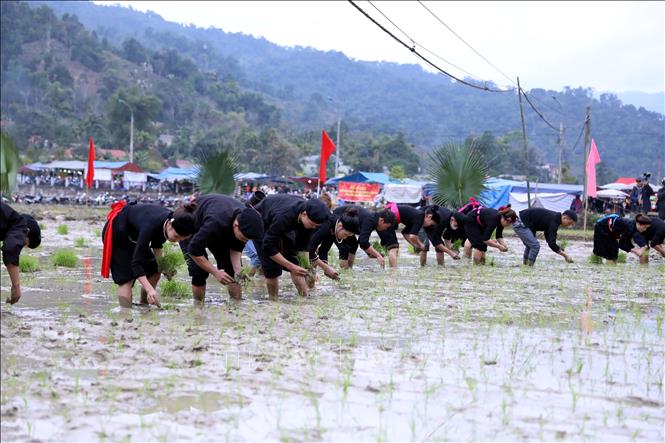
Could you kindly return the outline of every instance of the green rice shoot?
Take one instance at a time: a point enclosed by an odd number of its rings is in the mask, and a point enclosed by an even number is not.
[[[57,227],[57,233],[60,235],[67,235],[69,232],[68,227],[66,224],[62,224]]]
[[[603,262],[602,256],[601,258],[600,256],[593,254],[591,254],[588,259],[588,262],[591,264],[602,264]]]
[[[162,282],[160,286],[160,293],[163,297],[182,298],[189,297],[191,294],[190,286],[188,284],[174,280],[167,280]]]
[[[376,251],[385,256],[386,254],[387,256],[387,250],[380,242],[375,240],[376,241],[372,242],[372,246]]]
[[[185,265],[185,260],[184,256],[179,248],[174,248],[168,242],[165,246],[161,257],[157,257],[157,261],[159,272],[166,276],[169,281],[177,274],[178,269]]]
[[[34,272],[40,270],[39,262],[38,258],[33,256],[27,255],[19,255],[19,269],[21,273]]]
[[[75,252],[70,249],[60,249],[55,251],[52,257],[53,263],[56,266],[72,268],[76,267],[78,264],[78,258],[75,253]]]

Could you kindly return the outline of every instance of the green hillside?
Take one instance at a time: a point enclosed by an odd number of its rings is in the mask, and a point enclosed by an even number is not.
[[[413,65],[352,61],[339,52],[322,52],[307,48],[285,48],[245,35],[169,23],[152,13],[144,14],[127,8],[98,6],[88,2],[47,2],[56,14],[31,1],[30,5],[2,2],[2,111],[3,127],[20,142],[37,133],[61,146],[83,141],[91,131],[104,146],[125,147],[128,142],[127,108],[116,99],[127,97],[145,109],[138,152],[156,161],[159,155],[169,159],[197,155],[197,143],[205,138],[235,148],[246,166],[266,172],[293,173],[299,168],[292,159],[317,152],[320,129],[329,129],[333,138],[337,116],[342,115],[343,160],[354,167],[375,170],[401,163],[410,174],[426,163],[426,152],[445,142],[482,136],[494,166],[492,173],[521,173],[518,131],[520,127],[517,98],[514,93],[489,93],[467,88]],[[581,172],[583,145],[578,139],[586,106],[592,106],[592,132],[603,158],[604,175],[636,175],[647,169],[662,174],[665,151],[663,115],[623,104],[611,93],[594,100],[590,88],[572,87],[559,91],[533,89],[528,92],[547,119],[555,125],[565,124],[565,158],[577,176]],[[547,127],[533,111],[526,109],[526,121],[534,175],[539,173],[538,162],[557,162],[557,132]],[[287,152],[286,156],[272,155],[272,148]],[[174,138],[168,147],[164,140]]]

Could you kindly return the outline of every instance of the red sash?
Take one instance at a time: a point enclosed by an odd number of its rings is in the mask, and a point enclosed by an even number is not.
[[[127,204],[126,200],[121,200],[111,204],[111,210],[107,216],[107,225],[103,240],[103,254],[101,268],[101,274],[103,278],[108,278],[110,274],[110,270],[112,253],[112,227],[113,221],[121,211]]]
[[[401,224],[401,220],[399,210],[397,204],[394,202],[389,202],[385,207],[386,209],[390,209],[394,214],[395,215],[397,224]]]

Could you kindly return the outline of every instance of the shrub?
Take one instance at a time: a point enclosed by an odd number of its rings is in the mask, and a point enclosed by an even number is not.
[[[74,240],[74,246],[78,248],[82,248],[86,246],[86,242],[84,238],[83,237],[79,237]]]
[[[78,266],[78,259],[76,255],[72,250],[68,249],[59,249],[54,252],[53,257],[53,262],[55,266],[59,266],[72,268]]]
[[[589,257],[588,262],[591,264],[602,264],[603,262],[603,258],[594,254],[591,254]]]
[[[183,298],[191,295],[191,293],[189,285],[185,283],[172,280],[166,280],[161,285],[161,295],[165,297]]]
[[[20,272],[34,272],[40,270],[39,264],[39,260],[35,257],[26,255],[21,255],[19,258],[19,266]]]
[[[62,224],[57,227],[57,233],[61,235],[67,235],[69,231],[68,232],[68,227],[66,224]]]

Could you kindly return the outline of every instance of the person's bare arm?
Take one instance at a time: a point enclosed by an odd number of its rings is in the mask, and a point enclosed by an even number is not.
[[[9,296],[6,301],[7,303],[14,304],[19,301],[21,296],[20,279],[20,271],[19,266],[11,264],[7,264],[6,267],[8,273],[10,277],[11,285],[11,291]]]

